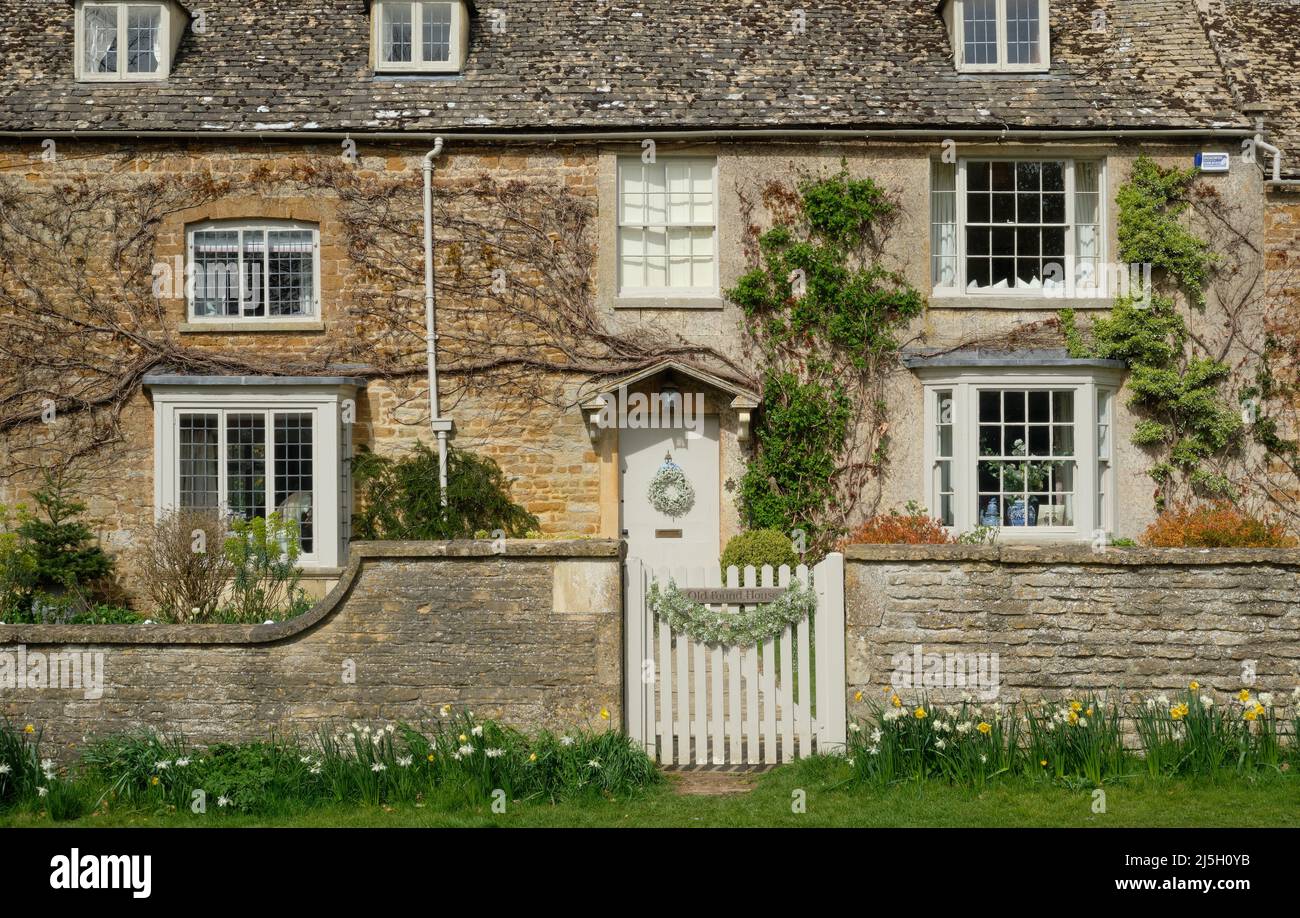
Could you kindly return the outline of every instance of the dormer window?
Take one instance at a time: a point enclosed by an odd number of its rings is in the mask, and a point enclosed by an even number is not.
[[[185,26],[185,16],[172,2],[91,2],[87,0],[77,5],[77,38],[76,61],[77,79],[92,81],[127,81],[164,79],[168,76],[173,55]]]
[[[953,42],[958,69],[964,72],[1043,72],[1050,68],[1049,20],[1049,0],[951,0],[945,12]]]
[[[408,0],[376,0],[372,7],[373,45],[376,72],[385,73],[453,73],[462,70],[468,43],[468,13],[464,0],[445,2],[412,2]]]

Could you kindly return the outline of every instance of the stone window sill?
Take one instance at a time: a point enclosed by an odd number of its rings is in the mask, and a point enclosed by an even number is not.
[[[616,297],[613,302],[614,309],[661,309],[720,310],[726,307],[727,301],[719,297]]]
[[[930,308],[951,309],[964,309],[1057,311],[1062,309],[1085,310],[1107,310],[1113,307],[1115,297],[1068,298],[1064,297],[937,295],[932,295],[928,301]]]
[[[182,323],[177,330],[183,334],[231,334],[256,333],[317,332],[325,330],[325,322],[318,320],[303,321],[235,322],[192,322]]]

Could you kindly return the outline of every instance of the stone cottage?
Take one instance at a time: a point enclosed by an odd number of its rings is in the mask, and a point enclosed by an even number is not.
[[[71,458],[89,469],[82,487],[107,544],[124,555],[138,531],[170,506],[221,506],[250,517],[278,509],[302,523],[305,570],[324,589],[338,576],[348,550],[354,450],[398,451],[449,420],[452,443],[494,457],[546,533],[626,538],[631,552],[664,564],[711,558],[743,524],[735,493],[761,420],[763,372],[740,310],[725,294],[752,262],[754,233],[775,219],[774,187],[839,171],[876,180],[897,206],[881,258],[927,298],[884,385],[889,461],[861,486],[854,518],[917,501],[957,532],[993,525],[1007,542],[1135,537],[1155,516],[1150,454],[1135,446],[1122,362],[1070,355],[1057,315],[1068,307],[1085,323],[1130,290],[1130,266],[1120,264],[1116,196],[1139,156],[1204,172],[1200,181],[1217,202],[1187,215],[1207,237],[1231,239],[1233,266],[1207,287],[1204,309],[1180,303],[1201,345],[1251,375],[1270,316],[1262,290],[1296,260],[1296,99],[1294,6],[1183,0],[837,0],[806,5],[732,0],[440,0],[0,0],[0,314],[2,503],[23,497],[43,463]],[[425,347],[422,165],[431,165],[439,400],[431,409]],[[647,485],[668,456],[686,472],[697,496],[689,512],[670,519],[647,502]],[[606,421],[638,396],[692,422],[633,427]],[[1284,151],[1276,182],[1269,148]],[[1291,56],[1272,63],[1284,36]]]

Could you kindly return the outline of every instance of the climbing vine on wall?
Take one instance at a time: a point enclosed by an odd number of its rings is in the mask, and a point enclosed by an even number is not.
[[[845,168],[831,177],[806,177],[794,187],[769,182],[762,195],[776,222],[765,231],[750,228],[756,239],[753,266],[727,294],[742,309],[763,364],[764,404],[756,436],[756,454],[740,485],[740,504],[746,523],[753,528],[804,529],[814,552],[826,547],[842,531],[869,478],[878,477],[887,457],[888,427],[882,389],[884,375],[895,365],[901,329],[924,308],[924,299],[902,276],[880,264],[880,251],[897,207],[871,178],[853,178]]]
[[[1256,385],[1242,385],[1235,374],[1257,354],[1231,361],[1241,309],[1220,305],[1229,315],[1214,320],[1233,331],[1213,352],[1205,339],[1196,335],[1168,290],[1159,288],[1149,297],[1133,295],[1118,298],[1110,314],[1092,321],[1087,341],[1071,309],[1061,312],[1066,344],[1074,356],[1124,360],[1129,366],[1130,406],[1142,415],[1131,440],[1157,458],[1149,473],[1157,484],[1156,507],[1187,496],[1241,499],[1244,488],[1233,467],[1247,441],[1247,428],[1268,454],[1294,454],[1295,446],[1281,435],[1279,425],[1264,412],[1264,399],[1274,395],[1266,372]],[[1168,169],[1143,156],[1136,160],[1131,177],[1118,193],[1120,256],[1127,264],[1152,264],[1165,284],[1183,290],[1199,326],[1209,326],[1206,291],[1223,259],[1213,246],[1186,226],[1184,218],[1196,197],[1195,170]],[[1203,193],[1200,205],[1226,225],[1216,193]],[[1252,302],[1254,288],[1248,288],[1240,303]]]

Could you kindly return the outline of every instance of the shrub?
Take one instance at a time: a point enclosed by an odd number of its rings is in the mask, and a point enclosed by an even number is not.
[[[841,543],[844,544],[955,544],[958,540],[948,532],[938,520],[930,516],[926,510],[913,502],[908,502],[905,514],[895,510],[871,517]]]
[[[180,623],[209,621],[215,616],[228,583],[233,579],[235,568],[225,550],[226,528],[220,515],[209,510],[183,509],[164,514],[147,530],[138,556],[147,594],[161,619]]]
[[[1288,535],[1283,525],[1271,520],[1258,518],[1226,501],[1195,506],[1182,505],[1165,511],[1148,527],[1141,540],[1142,544],[1152,547],[1189,547],[1206,548],[1231,547],[1254,548],[1286,548],[1296,546],[1297,541]]]
[[[0,621],[15,622],[29,610],[37,580],[37,567],[36,558],[18,533],[9,528],[12,518],[9,508],[0,506]]]
[[[297,563],[300,553],[298,523],[273,512],[266,518],[247,520],[236,518],[232,521],[230,534],[225,541],[225,555],[232,568],[231,603],[222,616],[224,621],[252,623],[296,617],[310,609],[311,603],[298,586],[301,576]]]
[[[92,587],[109,576],[113,569],[112,559],[96,544],[93,531],[79,518],[86,506],[69,495],[75,480],[64,474],[46,472],[42,489],[33,494],[38,511],[23,515],[17,532],[35,558],[36,588],[55,591],[80,587]]]
[[[453,448],[448,453],[448,505],[444,508],[441,504],[437,453],[422,443],[397,458],[362,451],[351,461],[359,511],[353,515],[353,536],[362,540],[436,540],[473,538],[476,532],[502,530],[507,537],[520,538],[541,525],[536,517],[510,499],[510,482],[493,459]]]
[[[7,718],[0,721],[0,806],[7,807],[35,796],[43,778],[39,749],[40,745],[40,735],[32,725],[15,726]]]
[[[721,556],[721,566],[724,576],[728,567],[734,565],[742,571],[749,564],[759,570],[764,565],[771,565],[775,571],[784,563],[793,570],[799,563],[799,558],[794,549],[790,538],[778,529],[759,529],[738,534],[729,540]]]
[[[114,604],[94,602],[76,587],[68,592],[53,596],[42,593],[36,595],[25,613],[19,613],[8,621],[15,623],[74,625],[91,624],[121,624],[138,623],[141,619],[134,611]]]

